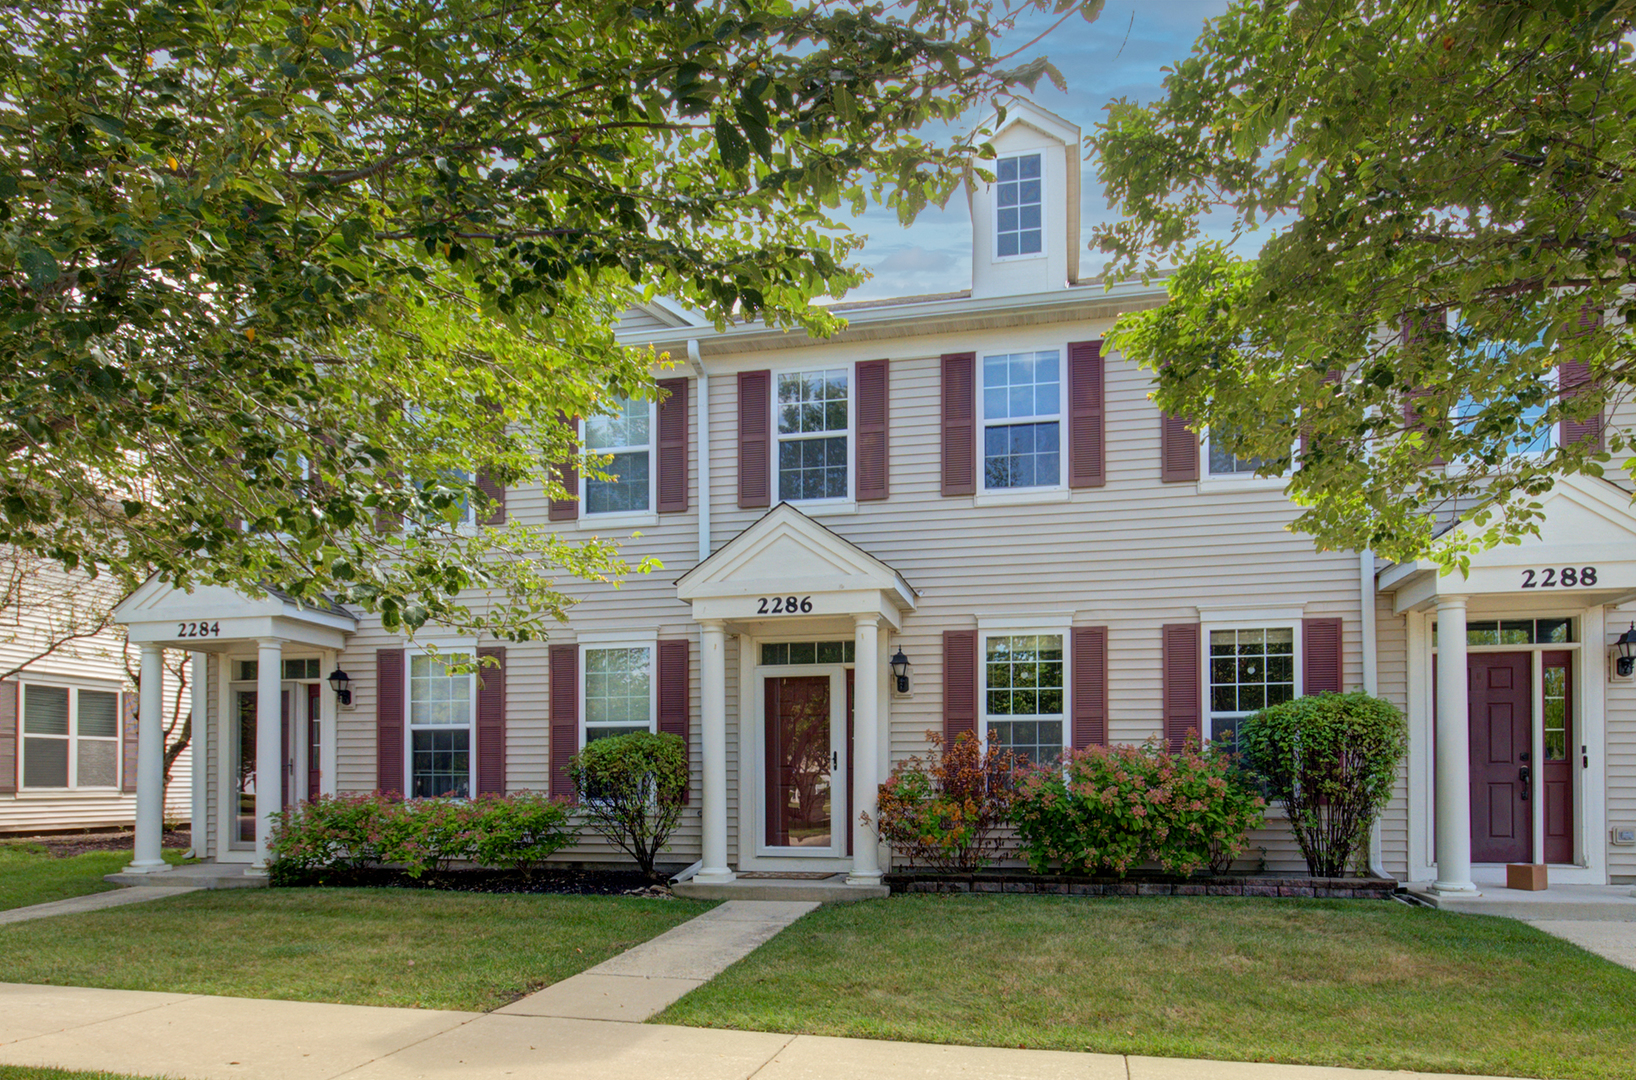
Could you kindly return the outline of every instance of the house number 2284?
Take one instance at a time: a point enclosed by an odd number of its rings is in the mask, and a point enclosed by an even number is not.
[[[1581,568],[1570,567],[1556,568],[1545,568],[1541,570],[1526,569],[1522,571],[1522,581],[1521,588],[1527,589],[1536,588],[1595,586],[1598,579],[1597,568],[1593,566],[1586,566]]]
[[[790,596],[759,597],[758,614],[775,614],[810,613],[813,609],[811,596],[802,597]]]

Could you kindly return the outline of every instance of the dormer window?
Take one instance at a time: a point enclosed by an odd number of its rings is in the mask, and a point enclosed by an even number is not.
[[[1000,159],[998,163],[996,190],[996,258],[1036,255],[1043,252],[1041,154],[1033,153]]]

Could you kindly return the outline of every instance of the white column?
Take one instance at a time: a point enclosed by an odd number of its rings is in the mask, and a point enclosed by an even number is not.
[[[194,652],[191,657],[190,683],[191,689],[191,730],[189,751],[191,764],[191,794],[190,829],[192,840],[192,857],[208,858],[210,848],[208,830],[208,783],[210,754],[208,707],[210,689],[208,681],[208,653]]]
[[[857,615],[855,625],[854,732],[849,754],[853,755],[852,763],[854,776],[852,833],[853,865],[847,884],[876,885],[882,880],[874,824],[877,814],[877,772],[879,717],[879,615]],[[864,824],[865,814],[870,824]]]
[[[1467,893],[1476,891],[1471,876],[1469,742],[1466,596],[1440,596],[1437,605],[1437,663],[1435,741],[1436,753],[1435,797],[1436,832],[1435,845],[1437,877],[1432,889],[1441,893]]]
[[[140,645],[136,796],[133,861],[125,869],[132,873],[150,873],[169,869],[162,856],[164,796],[163,760],[163,702],[164,672],[162,647],[155,644]]]
[[[249,873],[265,873],[269,855],[271,816],[283,809],[281,795],[284,766],[282,750],[282,642],[278,640],[260,640],[257,647],[258,672],[257,685],[255,802],[256,814],[256,835],[255,858]]]
[[[706,884],[720,884],[732,881],[737,877],[727,864],[727,768],[725,626],[720,620],[701,621],[701,740],[703,781],[702,804],[702,867],[693,880]]]

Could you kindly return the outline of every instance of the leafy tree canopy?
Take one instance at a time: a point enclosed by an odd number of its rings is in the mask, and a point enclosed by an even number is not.
[[[1175,263],[1169,305],[1121,319],[1116,343],[1157,373],[1156,401],[1273,476],[1295,466],[1288,489],[1304,510],[1295,524],[1326,548],[1370,548],[1397,560],[1434,555],[1458,565],[1474,550],[1538,531],[1539,497],[1561,473],[1599,474],[1631,448],[1631,432],[1608,426],[1603,449],[1593,437],[1550,446],[1560,420],[1579,432],[1627,396],[1636,372],[1624,322],[1635,310],[1636,191],[1626,185],[1636,164],[1636,68],[1632,64],[1633,0],[1358,0],[1330,3],[1240,2],[1206,27],[1192,54],[1168,75],[1163,99],[1147,107],[1120,101],[1088,142],[1124,219],[1096,230],[1114,275],[1155,275]],[[1217,231],[1225,220],[1237,235],[1275,218],[1280,225],[1255,259],[1235,258]],[[1438,533],[1458,511],[1474,522],[1469,539]]]
[[[792,4],[785,0],[439,0],[313,0],[23,0],[0,9],[9,54],[0,63],[0,541],[75,566],[157,574],[179,585],[273,586],[302,598],[327,593],[410,629],[430,621],[515,639],[537,635],[565,605],[556,577],[613,578],[629,569],[610,545],[573,543],[539,525],[492,526],[487,493],[500,483],[561,492],[551,465],[573,453],[563,416],[605,413],[619,394],[653,398],[652,354],[619,348],[610,328],[631,300],[663,292],[723,323],[754,317],[824,333],[837,324],[808,301],[856,283],[852,238],[832,215],[875,198],[908,217],[949,194],[982,149],[970,138],[934,143],[915,132],[1052,71],[1041,61],[1009,67],[991,45],[1023,13],[1094,17],[1101,0],[917,0],[904,4]]]

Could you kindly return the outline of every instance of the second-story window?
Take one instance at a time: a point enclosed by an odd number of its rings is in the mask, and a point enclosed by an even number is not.
[[[1061,478],[1061,399],[1060,358],[1056,349],[1037,352],[987,356],[983,360],[983,485],[988,490],[1059,486]]]
[[[1209,475],[1214,476],[1256,475],[1264,460],[1257,456],[1241,457],[1233,453],[1207,434],[1206,441],[1208,449],[1207,458]]]
[[[643,512],[650,510],[651,407],[646,400],[623,398],[616,403],[612,414],[592,417],[585,421],[585,447],[592,455],[612,457],[601,469],[612,478],[605,480],[587,476],[585,483],[585,513],[590,514]]]
[[[848,471],[849,400],[848,373],[844,368],[782,373],[778,375],[777,404],[778,442],[777,451],[779,500],[845,499],[849,494]]]
[[[1036,153],[1001,159],[997,164],[996,203],[996,256],[1001,258],[1037,254],[1042,251],[1042,192],[1041,155]]]

